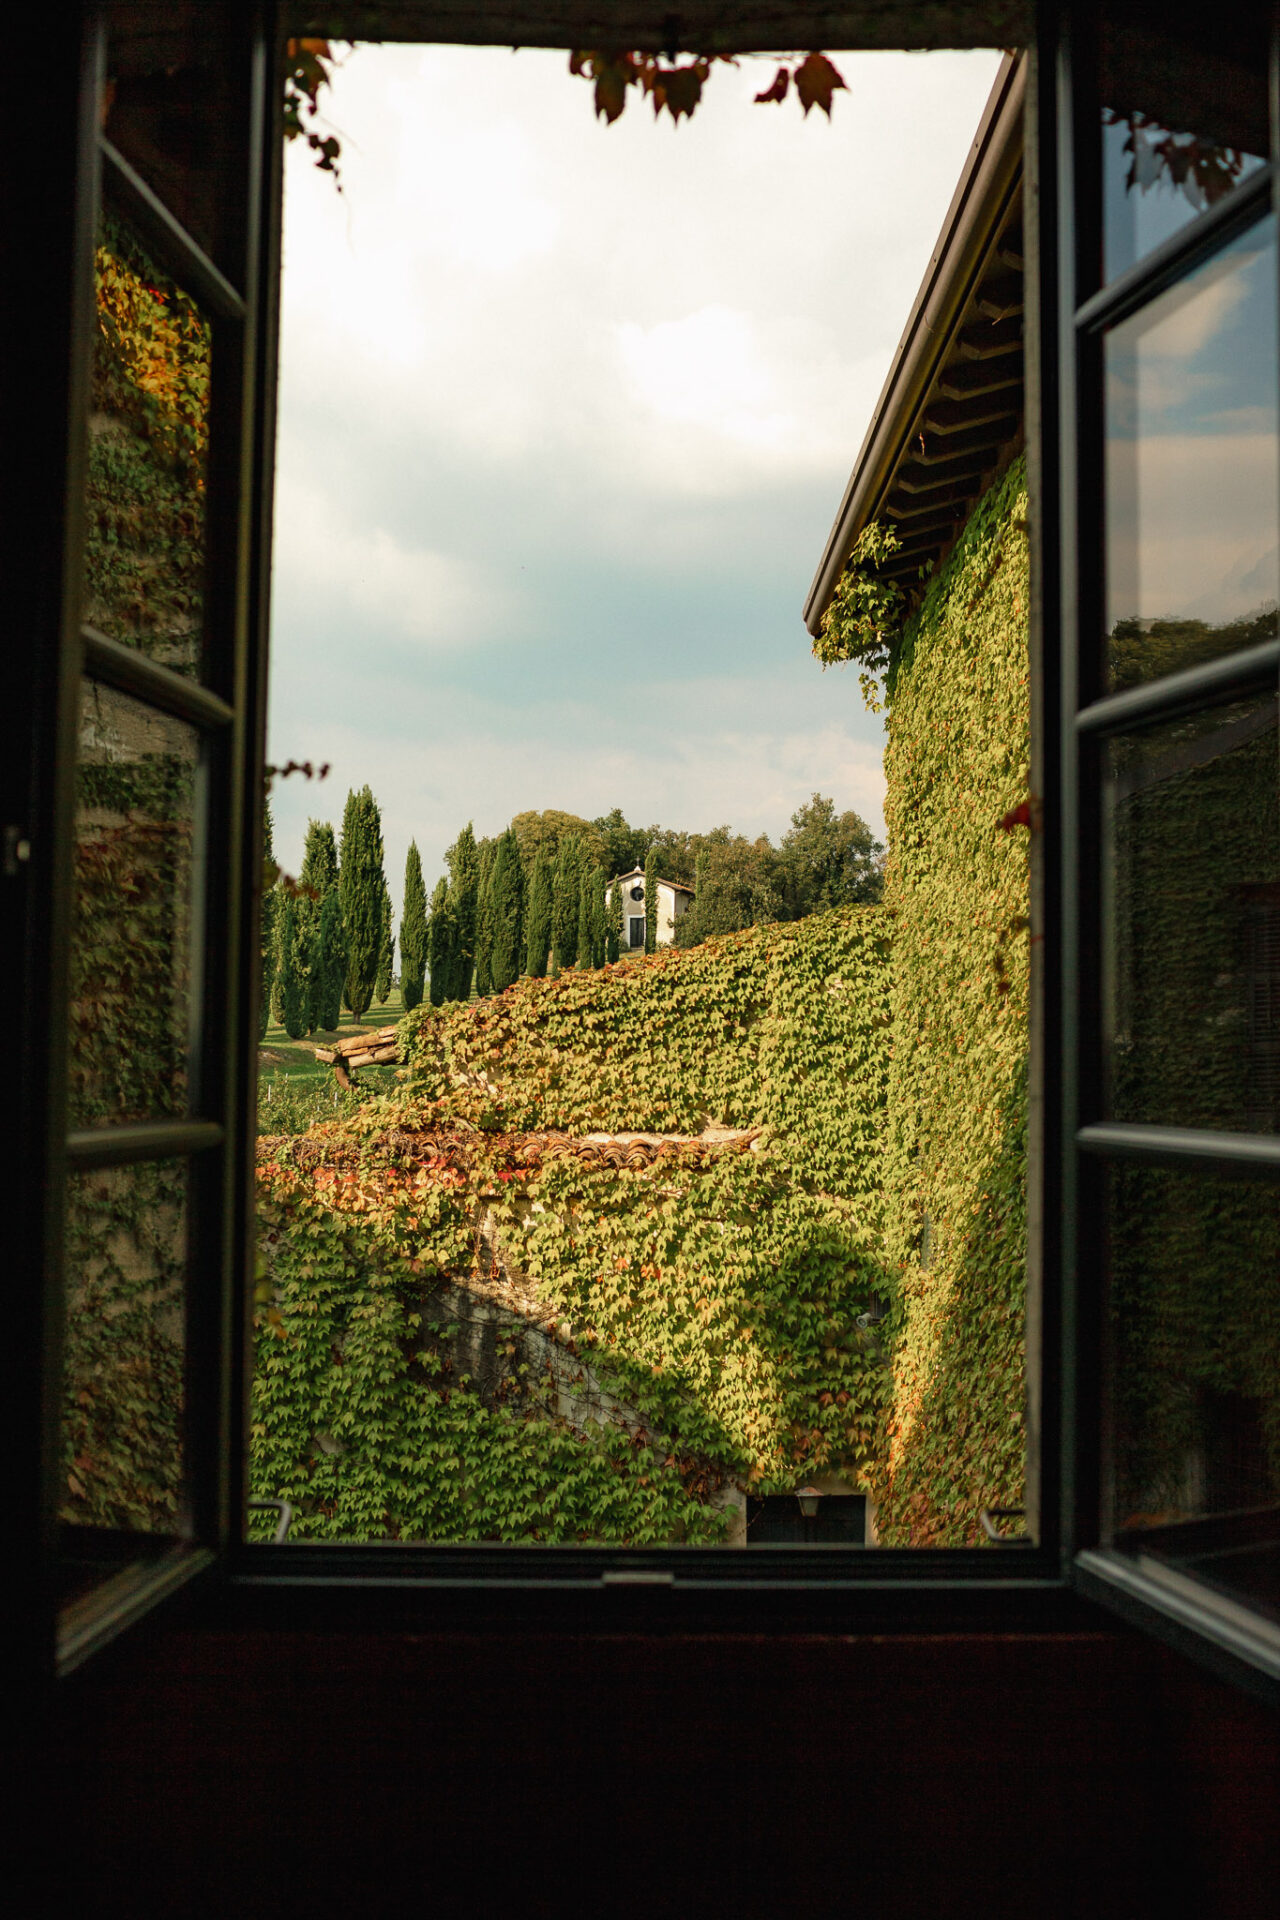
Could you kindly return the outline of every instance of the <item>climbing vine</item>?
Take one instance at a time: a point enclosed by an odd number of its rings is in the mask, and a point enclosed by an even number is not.
[[[847,909],[553,981],[525,979],[488,1001],[419,1008],[402,1026],[410,1078],[399,1091],[303,1136],[262,1142],[265,1229],[254,1425],[255,1484],[264,1496],[296,1499],[306,1528],[345,1538],[708,1540],[724,1538],[731,1489],[787,1490],[823,1468],[858,1474],[879,1430],[886,1373],[879,1345],[857,1325],[885,1284],[876,1249],[876,1177],[887,1061],[887,928],[879,909]],[[591,1147],[590,1135],[679,1135],[634,1154]],[[463,1320],[489,1324],[488,1361],[468,1362]],[[552,1462],[578,1496],[561,1498]]]
[[[980,1505],[1022,1505],[1024,1440],[1025,1132],[1028,978],[1028,581],[1025,470],[1019,459],[978,505],[952,554],[905,625],[892,662],[886,760],[889,841],[885,902],[894,916],[893,1029],[884,1160],[885,1258],[897,1279],[889,1328],[894,1357],[892,1394],[873,1478],[882,1543],[919,1546],[977,1544]]]

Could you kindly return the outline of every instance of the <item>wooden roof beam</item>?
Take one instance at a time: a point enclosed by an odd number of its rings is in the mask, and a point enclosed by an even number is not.
[[[1011,318],[975,324],[965,328],[958,337],[957,344],[960,358],[967,360],[985,360],[1011,353],[1021,353],[1023,336],[1021,315]]]
[[[979,289],[975,303],[978,312],[994,320],[1002,320],[1009,317],[1022,315],[1024,306],[1024,276],[1018,272],[994,276],[983,282]]]
[[[935,399],[926,406],[918,430],[930,435],[944,436],[959,435],[997,422],[1015,418],[1016,397],[1011,388],[1000,387],[990,394],[973,400],[959,401]]]
[[[944,435],[926,438],[923,433],[919,434],[911,458],[912,464],[926,467],[973,453],[994,452],[1013,436],[1017,429],[1018,415],[1007,409],[982,425]]]
[[[1019,353],[1006,355],[988,362],[955,363],[944,369],[938,380],[937,391],[946,398],[956,400],[987,396],[1003,389],[1015,388],[1021,390],[1023,383],[1023,355]]]

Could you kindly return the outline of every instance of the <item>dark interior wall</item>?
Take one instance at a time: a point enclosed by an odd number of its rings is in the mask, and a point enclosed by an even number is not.
[[[420,1913],[615,1915],[1014,1915],[1031,1920],[1270,1915],[1280,1892],[1280,1729],[1275,1716],[1124,1630],[1036,1636],[698,1637],[223,1632],[173,1627],[121,1647],[65,1686],[57,1738],[67,1912],[249,1916]]]

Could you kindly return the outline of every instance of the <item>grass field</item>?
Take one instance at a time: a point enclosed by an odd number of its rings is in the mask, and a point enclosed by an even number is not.
[[[357,1074],[354,1095],[340,1095],[332,1067],[315,1059],[315,1048],[332,1045],[335,1040],[399,1022],[404,1010],[399,987],[393,987],[386,1002],[373,1005],[359,1022],[345,1010],[338,1030],[319,1030],[299,1040],[291,1040],[282,1026],[270,1022],[259,1050],[259,1132],[294,1132],[367,1094],[382,1091],[393,1078],[393,1068],[365,1068]]]

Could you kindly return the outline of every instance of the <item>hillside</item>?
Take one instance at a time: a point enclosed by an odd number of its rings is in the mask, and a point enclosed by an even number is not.
[[[397,1092],[304,1135],[260,1143],[263,1244],[254,1417],[254,1488],[298,1505],[298,1537],[625,1541],[739,1538],[744,1489],[789,1490],[817,1471],[839,1471],[855,1484],[879,1430],[885,1373],[875,1337],[856,1325],[882,1291],[877,1181],[888,1048],[887,922],[879,908],[855,908],[726,936],[691,949],[548,980],[524,980],[487,1001],[418,1009],[402,1026],[408,1074]]]

